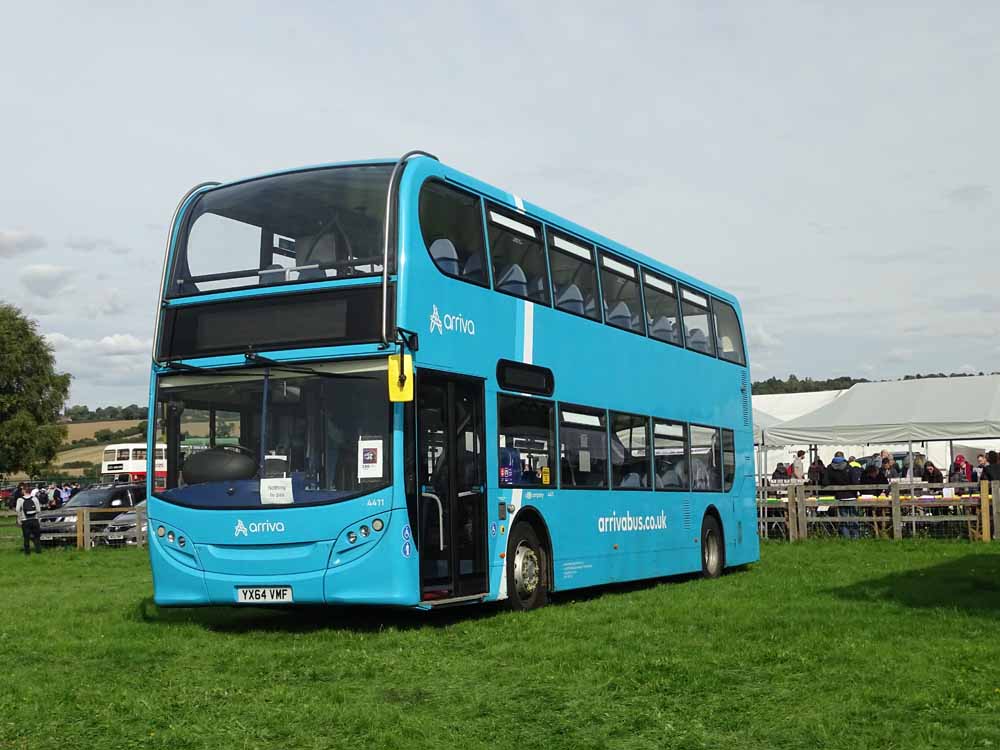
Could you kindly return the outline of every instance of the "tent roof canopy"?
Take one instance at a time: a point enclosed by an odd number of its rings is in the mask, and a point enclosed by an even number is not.
[[[1000,437],[1000,375],[969,377],[935,378],[877,383],[858,383],[829,403],[801,416],[770,427],[763,426],[764,438],[769,445],[812,444],[818,445],[880,443],[903,443],[909,441],[945,440]]]

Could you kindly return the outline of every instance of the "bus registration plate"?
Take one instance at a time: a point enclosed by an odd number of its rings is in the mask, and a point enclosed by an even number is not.
[[[237,595],[237,603],[253,604],[266,603],[291,603],[293,599],[291,587],[239,587],[236,589]]]

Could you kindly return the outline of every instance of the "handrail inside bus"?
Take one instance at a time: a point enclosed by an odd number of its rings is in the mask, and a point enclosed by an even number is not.
[[[385,215],[383,257],[382,292],[382,316],[381,333],[382,347],[389,346],[387,327],[388,267],[392,202],[397,181],[408,159],[415,156],[424,156],[437,160],[436,156],[425,151],[419,150],[412,150],[402,155],[394,166],[390,178],[387,195]]]
[[[166,277],[170,255],[171,242],[173,238],[175,226],[181,210],[186,202],[197,192],[207,187],[215,187],[222,183],[215,181],[204,181],[196,185],[187,191],[178,203],[173,214],[169,227],[161,275],[161,280],[158,295],[157,309],[155,315],[155,325],[152,350],[152,359],[155,363],[160,330],[160,321],[162,300],[165,290]]]
[[[439,550],[444,551],[443,520],[443,506],[439,497],[435,494],[424,491],[425,492],[421,492],[421,497],[433,499],[437,504],[439,515]]]

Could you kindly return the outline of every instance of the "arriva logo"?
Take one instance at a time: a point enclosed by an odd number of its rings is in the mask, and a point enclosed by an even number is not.
[[[285,526],[283,522],[273,522],[269,521],[253,522],[247,525],[241,519],[237,519],[233,537],[246,536],[250,533],[271,532],[285,532]]]
[[[444,330],[451,331],[458,331],[467,335],[474,336],[476,332],[475,321],[466,319],[461,315],[454,315],[446,314],[442,317],[436,304],[434,305],[430,317],[430,333],[436,332],[443,335]]]

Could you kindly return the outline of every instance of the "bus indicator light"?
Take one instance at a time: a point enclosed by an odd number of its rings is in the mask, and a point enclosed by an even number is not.
[[[372,521],[372,527],[374,531],[379,532],[384,528],[383,521],[379,518],[377,518]]]

